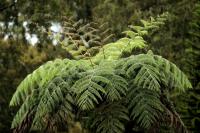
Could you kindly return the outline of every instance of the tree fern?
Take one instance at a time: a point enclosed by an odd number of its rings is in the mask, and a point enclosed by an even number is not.
[[[175,127],[180,127],[185,131],[184,125],[181,120],[167,96],[169,92],[174,90],[183,91],[187,88],[191,88],[191,84],[185,75],[174,64],[163,58],[154,54],[150,51],[145,54],[132,55],[126,58],[122,58],[125,53],[131,54],[133,49],[146,47],[147,42],[142,37],[162,25],[165,20],[163,16],[156,19],[151,19],[150,22],[142,21],[144,26],[130,26],[132,30],[123,32],[127,35],[118,41],[104,45],[95,56],[87,58],[84,60],[70,60],[66,59],[62,60],[58,59],[52,62],[47,63],[37,69],[31,74],[24,79],[17,89],[10,103],[11,106],[22,105],[13,121],[12,127],[19,131],[25,120],[29,119],[30,115],[33,117],[27,128],[48,132],[48,130],[57,131],[59,127],[59,123],[66,122],[67,125],[60,128],[66,130],[73,121],[81,121],[83,128],[88,128],[86,130],[93,132],[114,133],[120,133],[125,132],[126,124],[133,121],[137,121],[131,128],[135,126],[144,130],[156,130],[158,125],[168,123],[168,115],[172,117],[177,122],[171,124]],[[68,31],[74,31],[78,22],[67,27]],[[81,31],[89,27],[86,25],[77,30]],[[89,126],[85,126],[85,121],[89,122]],[[83,45],[87,43],[82,40]],[[163,118],[160,114],[164,114]]]

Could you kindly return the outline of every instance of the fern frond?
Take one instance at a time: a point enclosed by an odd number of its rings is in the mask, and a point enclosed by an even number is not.
[[[76,66],[80,66],[85,69],[90,66],[89,65],[88,61],[85,60],[75,61],[67,59],[61,60],[62,59],[57,59],[54,61],[50,61],[45,64],[41,66],[32,73],[27,76],[20,84],[17,88],[17,89],[12,98],[10,102],[10,106],[16,106],[22,104],[26,97],[32,93],[32,90],[37,89],[43,88],[45,85],[55,77],[67,72],[70,69],[78,67]],[[83,67],[82,67],[81,63],[88,64]]]
[[[162,85],[169,89],[172,88],[179,91],[183,91],[188,88],[192,87],[187,77],[180,69],[176,67],[176,65],[161,57],[162,56],[153,55],[153,53],[148,52],[148,54],[142,54],[134,56],[132,56],[125,60],[125,62],[122,61],[122,67],[128,77],[133,79],[135,84],[139,87],[146,88],[153,90],[161,91],[160,90]]]
[[[106,45],[101,49],[100,50],[98,54],[94,57],[91,59],[95,62],[98,62],[102,60],[100,59],[112,60],[116,60],[120,58],[123,54],[124,53],[129,53],[134,49],[138,48],[142,49],[142,48],[146,47],[145,41],[142,39],[144,38],[136,37],[133,39],[127,38],[123,38],[114,43],[111,43]]]
[[[44,89],[44,92],[41,92],[40,97],[41,97],[37,107],[36,113],[33,121],[33,125],[32,126],[34,130],[35,128],[36,127],[43,126],[43,123],[41,126],[43,119],[40,118],[45,118],[45,116],[52,112],[56,111],[55,110],[59,105],[61,103],[64,101],[64,94],[65,94],[63,89],[68,89],[64,91],[66,91],[70,88],[69,84],[64,81],[63,79],[59,78],[54,78],[52,82],[48,84],[47,88]],[[64,85],[64,87],[59,86],[61,85]],[[57,82],[59,83],[56,83]],[[39,121],[41,122],[38,122]]]
[[[63,24],[64,29],[64,33],[58,33],[58,35],[62,35],[62,34],[66,35],[64,40],[56,39],[62,46],[65,49],[70,53],[71,53],[74,58],[84,58],[88,56],[88,55],[84,53],[89,53],[88,49],[89,50],[93,47],[101,46],[105,44],[106,43],[110,42],[110,41],[113,36],[113,34],[110,34],[110,30],[108,27],[104,27],[107,25],[102,26],[95,22],[88,23],[86,24],[82,21],[80,20],[77,22],[73,20],[64,20],[68,22]],[[81,46],[85,48],[84,49],[82,48],[81,47]],[[70,48],[74,47],[73,48],[73,49]]]
[[[161,77],[160,79],[162,79],[163,83],[167,83],[164,85],[166,85],[170,88],[173,88],[180,92],[186,91],[184,90],[187,89],[192,88],[192,86],[186,75],[174,64],[171,62],[165,59],[160,56],[156,55],[154,55],[154,59],[156,60],[158,69],[160,69]]]
[[[54,61],[50,61],[45,64],[41,66],[32,73],[27,76],[20,84],[17,88],[17,90],[13,96],[10,102],[10,106],[14,106],[19,105],[25,100],[28,95],[32,93],[32,90],[36,89],[41,88],[49,81],[53,79],[55,76],[60,74],[64,70],[71,66],[70,60],[66,59],[62,60],[61,59],[57,59]]]
[[[94,119],[91,126],[92,129],[95,129],[95,132],[98,133],[123,133],[125,130],[125,121],[126,123],[129,120],[127,107],[126,109],[121,103],[111,103],[113,104],[104,105],[95,111]]]
[[[128,101],[129,99],[128,107],[130,111],[130,116],[132,120],[136,120],[138,124],[139,125],[143,128],[145,129],[149,129],[154,124],[158,122],[159,118],[160,116],[161,118],[161,113],[164,111],[162,103],[160,101],[158,93],[156,91],[145,89],[140,88],[136,86],[132,85],[132,86],[128,95]]]
[[[102,67],[98,68],[98,66],[96,69],[85,71],[87,72],[80,73],[81,78],[77,81],[75,83],[72,88],[73,88],[74,93],[76,94],[76,98],[78,106],[83,110],[87,110],[92,109],[95,107],[95,104],[98,104],[100,100],[101,102],[105,96],[111,101],[120,99],[123,96],[121,95],[125,95],[127,88],[127,84],[126,80],[119,76],[115,74],[113,69],[109,67]]]
[[[145,25],[143,26],[134,26],[130,25],[129,27],[133,30],[128,30],[121,33],[127,34],[125,35],[128,37],[125,37],[117,41],[118,42],[108,44],[103,47],[97,55],[93,58],[95,62],[97,62],[104,57],[105,58],[109,60],[114,59],[119,59],[122,55],[124,53],[131,53],[132,50],[136,48],[140,48],[141,49],[146,47],[146,42],[143,38],[144,35],[147,35],[149,30],[153,28],[158,27],[164,24],[163,22],[166,21],[166,14],[157,17],[159,18],[163,18],[164,19],[159,19],[159,22],[155,21],[157,20],[151,20],[153,21],[149,22],[143,20],[142,23]]]
[[[109,78],[110,82],[105,86],[107,97],[109,101],[119,100],[123,97],[121,96],[125,96],[128,89],[128,84],[126,80],[122,77],[118,75],[114,75],[115,74],[111,75],[108,75],[107,78]]]
[[[40,67],[40,68],[36,70],[38,72],[33,73],[27,78],[21,83],[23,84],[19,86],[17,91],[14,95],[12,101],[12,105],[18,105],[19,101],[25,103],[23,103],[13,121],[12,126],[13,128],[20,124],[24,118],[30,110],[30,109],[34,108],[35,112],[34,123],[32,126],[33,129],[41,129],[45,124],[41,118],[46,118],[44,117],[55,111],[55,108],[60,107],[57,105],[61,104],[62,108],[60,109],[65,110],[69,117],[69,113],[71,108],[72,98],[70,100],[70,93],[66,93],[69,91],[67,91],[73,83],[72,80],[75,77],[72,75],[76,75],[80,72],[83,71],[89,67],[88,65],[83,66],[79,64],[85,63],[84,64],[89,62],[85,61],[81,61],[77,62],[78,61],[59,60],[59,62],[56,60],[53,64],[51,61],[51,67],[47,62],[47,65],[44,65],[44,68]],[[25,100],[24,100],[19,96],[23,95]],[[36,94],[33,92],[37,92],[37,97],[33,96]],[[23,85],[24,82],[27,82],[26,85]],[[67,75],[65,77],[61,78],[61,77],[65,75]],[[50,76],[48,80],[46,76]],[[31,92],[27,93],[27,91],[28,90]],[[41,77],[38,79],[36,78]]]
[[[160,75],[159,71],[156,67],[156,63],[151,56],[147,55],[146,55],[140,54],[142,55],[133,56],[128,59],[124,64],[123,62],[123,69],[126,73],[126,74],[129,78],[133,79],[134,84],[137,84],[138,87],[146,88],[152,90],[160,91],[160,83],[161,83],[160,79]]]
[[[72,111],[73,111],[72,106],[74,106],[75,105],[73,95],[73,91],[71,90],[71,86],[75,83],[74,79],[78,78],[78,73],[79,73],[86,70],[87,68],[82,67],[82,64],[80,67],[81,62],[81,60],[79,63],[75,62],[73,67],[66,69],[68,70],[63,71],[63,74],[56,77],[51,81],[48,84],[43,90],[44,91],[40,91],[40,98],[37,107],[34,119],[33,120],[32,129],[40,129],[40,130],[46,126],[47,126],[47,119],[53,119],[59,121],[65,120],[68,119],[72,119],[73,114]]]
[[[48,118],[51,118],[51,114],[53,114],[56,112],[58,112],[60,116],[64,117],[69,116],[67,117],[71,116],[73,101],[72,97],[69,92],[69,88],[70,88],[67,82],[62,79],[58,77],[57,77],[50,82],[46,88],[41,91],[40,92],[37,96],[35,101],[33,101],[34,96],[29,96],[27,99],[20,108],[18,112],[13,121],[12,126],[13,128],[20,124],[24,118],[31,109],[35,112],[34,114],[34,118],[31,125],[33,130],[43,129],[46,125],[47,124],[45,120]],[[64,112],[65,116],[63,114]],[[62,118],[65,119],[67,118]]]
[[[136,76],[134,80],[134,83],[138,85],[136,86],[142,86],[142,88],[147,88],[151,90],[154,90],[158,91],[160,90],[160,86],[159,71],[155,68],[150,65],[144,65],[140,70]]]
[[[32,95],[28,96],[24,102],[21,106],[14,118],[12,122],[11,128],[13,129],[14,128],[18,127],[20,125],[27,115],[29,115],[30,112],[35,112],[35,107],[36,101],[38,97],[37,90],[34,90]]]
[[[105,89],[97,83],[100,82],[106,83],[109,81],[106,78],[102,77],[99,75],[95,75],[95,72],[84,73],[85,76],[77,81],[75,83],[72,88],[73,88],[74,93],[77,94],[76,99],[77,99],[77,103],[80,108],[84,110],[86,110],[94,108],[95,105],[93,104],[98,103],[98,99],[102,100],[101,92],[105,94]]]

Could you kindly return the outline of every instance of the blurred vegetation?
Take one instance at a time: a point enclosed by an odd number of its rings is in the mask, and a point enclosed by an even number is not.
[[[183,52],[181,61],[179,65],[183,65],[183,70],[187,73],[191,80],[193,84],[194,89],[189,91],[188,93],[180,96],[177,101],[178,109],[178,111],[182,114],[183,118],[185,121],[185,123],[191,131],[195,132],[199,132],[200,129],[198,125],[200,124],[200,119],[199,117],[200,113],[199,109],[200,109],[200,71],[199,72],[200,64],[200,20],[200,2],[196,4],[192,13],[192,18],[188,25],[187,39],[186,37],[184,40],[184,50]]]
[[[131,24],[141,24],[140,20],[154,17],[167,11],[171,14],[165,25],[155,33],[151,34],[145,38],[150,44],[150,46],[154,53],[161,55],[173,62],[187,74],[191,81],[194,89],[186,93],[181,95],[177,98],[171,97],[175,102],[176,107],[187,127],[193,132],[198,132],[200,123],[199,111],[200,102],[199,61],[200,57],[200,5],[198,0],[91,0],[41,0],[28,1],[26,0],[1,0],[0,5],[0,76],[0,132],[11,132],[10,129],[12,119],[16,111],[8,107],[8,104],[14,91],[24,77],[46,61],[56,58],[72,58],[69,53],[62,49],[60,45],[52,46],[52,39],[48,34],[44,34],[43,30],[48,32],[52,23],[63,23],[63,17],[74,16],[75,20],[79,20],[81,19],[86,23],[95,21],[101,24],[108,23],[108,26],[115,35],[114,39],[117,39],[122,36],[121,32],[125,30]],[[26,33],[36,34],[39,40],[37,44],[33,46],[26,38]],[[27,28],[24,27],[24,22],[27,22]]]

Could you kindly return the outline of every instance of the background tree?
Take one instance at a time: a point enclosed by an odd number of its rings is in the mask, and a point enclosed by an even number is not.
[[[183,68],[188,74],[189,75],[194,87],[194,89],[190,91],[187,95],[182,95],[178,98],[177,103],[179,111],[183,115],[183,119],[184,119],[187,126],[190,130],[194,132],[198,132],[200,130],[198,126],[196,126],[200,124],[199,114],[198,112],[200,100],[199,98],[200,94],[199,73],[198,69],[199,67],[199,54],[200,48],[199,50],[200,42],[199,33],[200,20],[199,22],[200,16],[200,3],[198,2],[195,6],[192,17],[192,19],[188,26],[189,27],[188,34],[189,34],[185,41],[185,46],[186,48],[184,52],[187,56],[186,56],[182,59],[182,63],[184,63],[185,64]]]

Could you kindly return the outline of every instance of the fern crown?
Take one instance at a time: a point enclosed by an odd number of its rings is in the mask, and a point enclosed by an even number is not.
[[[183,92],[188,88],[192,87],[186,76],[176,65],[160,56],[153,54],[151,50],[148,53],[129,56],[130,57],[123,58],[124,55],[129,55],[136,49],[147,49],[147,43],[142,36],[144,36],[163,25],[166,20],[166,15],[164,14],[155,19],[151,18],[151,21],[142,21],[143,26],[130,26],[130,30],[123,32],[126,36],[113,43],[109,43],[103,46],[96,55],[87,59],[76,60],[62,59],[64,60],[58,59],[46,63],[27,76],[18,87],[10,102],[10,106],[21,106],[13,120],[12,128],[18,128],[26,125],[32,130],[43,130],[49,127],[59,127],[59,122],[67,121],[68,125],[79,116],[79,120],[85,118],[86,123],[91,123],[92,126],[83,125],[86,129],[99,133],[121,133],[125,131],[125,123],[131,121],[135,121],[137,126],[143,129],[149,129],[165,121],[159,117],[163,114],[173,114],[172,109],[167,106],[163,99],[164,92],[168,92],[172,91]],[[83,36],[81,36],[83,42],[86,46],[89,42],[84,42]],[[32,122],[26,123],[26,121],[32,118]],[[76,23],[72,26],[76,27],[79,23]],[[68,31],[74,31],[76,29],[68,29]],[[165,97],[164,96],[165,101],[170,100]],[[77,30],[84,30],[84,27],[81,28]]]

